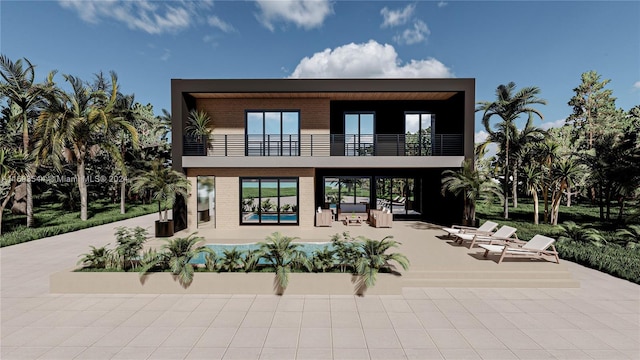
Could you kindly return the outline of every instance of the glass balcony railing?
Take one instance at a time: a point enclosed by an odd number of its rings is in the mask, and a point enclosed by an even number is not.
[[[203,136],[184,136],[183,149],[183,156],[278,156],[282,157],[293,156],[460,156],[464,155],[462,134],[435,134],[435,136],[424,136],[400,134],[372,134],[368,135],[322,134],[283,135],[277,134],[270,134],[262,136],[237,134],[214,134],[209,137]]]

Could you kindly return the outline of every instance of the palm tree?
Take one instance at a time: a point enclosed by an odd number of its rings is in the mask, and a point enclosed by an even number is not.
[[[113,140],[119,148],[121,164],[123,166],[118,166],[118,163],[115,164],[117,169],[121,175],[119,178],[120,182],[120,211],[122,215],[126,212],[125,204],[126,200],[126,187],[128,172],[130,166],[127,166],[126,159],[127,144],[130,140],[135,150],[138,146],[138,142],[133,142],[125,129],[114,129],[117,134],[118,132],[118,138]],[[137,108],[134,95],[125,95],[118,93],[114,110],[114,115],[131,124],[135,124],[140,120],[145,120],[140,115]]]
[[[362,255],[358,260],[356,264],[356,271],[358,275],[362,276],[362,284],[367,287],[374,287],[379,271],[385,269],[389,270],[395,267],[389,261],[393,261],[400,265],[406,271],[409,266],[409,261],[405,255],[398,253],[385,254],[387,250],[393,247],[397,247],[400,243],[393,240],[388,240],[394,238],[391,236],[387,236],[380,241],[363,238],[364,241],[360,244],[362,251]]]
[[[107,151],[121,166],[122,162],[119,150],[113,140],[116,136],[114,130],[124,128],[136,143],[138,138],[135,128],[129,123],[121,118],[115,116],[113,112],[117,97],[117,77],[112,72],[111,77],[111,95],[102,89],[93,89],[78,78],[68,75],[63,75],[65,79],[72,87],[71,93],[59,89],[47,96],[45,107],[41,113],[36,124],[36,128],[38,139],[36,146],[40,160],[52,155],[55,167],[60,168],[60,158],[76,166],[77,181],[81,202],[81,220],[88,220],[88,193],[86,173],[86,158],[95,156],[101,148]]]
[[[0,193],[2,201],[0,204],[0,236],[2,233],[2,223],[3,213],[18,183],[21,178],[30,177],[34,174],[34,165],[33,157],[21,151],[12,151],[0,148]]]
[[[543,187],[543,180],[544,172],[539,165],[530,163],[525,166],[523,170],[525,178],[525,184],[527,192],[532,195],[534,204],[534,224],[539,225],[539,204],[538,193]]]
[[[465,224],[473,226],[475,223],[475,207],[478,200],[484,195],[495,195],[502,199],[502,195],[499,187],[497,183],[480,175],[477,170],[472,169],[471,162],[464,161],[461,169],[457,171],[449,170],[445,170],[442,174],[442,195],[449,191],[455,196],[462,194],[464,203],[463,220]]]
[[[162,268],[167,267],[177,279],[180,284],[185,288],[192,283],[195,270],[194,265],[189,261],[203,252],[206,256],[215,256],[215,252],[209,247],[197,244],[204,239],[201,237],[195,237],[196,233],[193,233],[184,238],[165,239],[166,243],[161,246],[161,251],[154,256],[152,254],[139,270],[141,278],[152,269],[159,266]]]
[[[219,267],[220,271],[233,272],[238,271],[244,268],[244,264],[242,254],[244,252],[237,250],[236,246],[231,249],[227,249],[223,250],[223,255],[219,262]]]
[[[151,170],[140,172],[137,176],[132,179],[131,192],[142,194],[150,191],[153,201],[158,201],[159,221],[164,222],[169,221],[168,216],[168,209],[173,206],[176,196],[188,197],[192,185],[185,175],[167,166],[156,160],[151,163]],[[164,218],[161,212],[164,210]]]
[[[2,80],[0,83],[0,95],[7,98],[9,104],[17,107],[18,113],[15,119],[20,125],[22,132],[23,152],[27,154],[31,151],[30,144],[30,130],[34,116],[34,111],[40,101],[45,93],[50,90],[51,81],[44,84],[35,84],[35,67],[27,58],[19,59],[14,62],[4,55],[0,55],[0,76]],[[26,186],[26,227],[33,227],[33,204],[32,185],[29,176],[25,180]],[[49,75],[51,79],[54,72]]]
[[[318,250],[314,252],[311,261],[313,265],[315,271],[322,272],[326,272],[332,269],[335,265],[335,260],[334,251],[327,246],[325,246],[322,250]]]
[[[516,87],[515,83],[511,82],[506,85],[499,85],[496,90],[496,100],[491,102],[487,101],[479,101],[476,111],[483,111],[482,122],[489,136],[498,137],[496,133],[502,133],[505,142],[499,144],[503,153],[504,163],[504,218],[508,219],[508,181],[511,170],[509,163],[510,156],[509,149],[515,129],[515,121],[523,114],[535,114],[541,119],[543,118],[542,114],[536,109],[530,106],[536,104],[546,104],[546,101],[537,97],[541,90],[536,87],[525,87],[516,92]],[[495,115],[501,119],[497,126],[497,131],[491,130],[490,121]]]
[[[261,258],[265,259],[268,264],[274,268],[275,274],[275,279],[274,283],[277,295],[281,295],[288,285],[289,275],[292,269],[303,267],[310,271],[311,265],[304,252],[298,249],[300,245],[291,242],[299,238],[283,236],[280,232],[275,232],[266,238],[266,242],[260,243]]]
[[[551,225],[557,225],[558,221],[559,208],[562,197],[567,188],[572,185],[583,172],[583,170],[577,162],[570,158],[564,158],[558,162],[553,166],[552,173],[553,177],[552,188],[551,217]]]
[[[560,146],[557,142],[547,139],[546,141],[536,144],[536,157],[542,166],[543,171],[542,190],[544,205],[544,210],[543,215],[545,224],[549,221],[550,216],[549,203],[549,192],[552,186],[553,178],[552,170],[559,157]]]

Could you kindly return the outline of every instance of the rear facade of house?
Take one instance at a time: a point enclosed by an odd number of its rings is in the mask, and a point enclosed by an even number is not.
[[[442,172],[447,169],[459,169],[464,160],[473,158],[475,79],[228,79],[194,80],[172,79],[172,145],[173,167],[185,173],[192,184],[192,193],[185,203],[177,203],[173,213],[177,230],[202,226],[230,229],[245,226],[275,225],[313,228],[318,208],[331,209],[334,213],[353,208],[382,209],[392,213],[394,220],[419,220],[446,224],[459,221],[462,213],[462,202],[440,192]],[[189,134],[185,130],[191,110],[205,111],[211,119],[210,134]]]

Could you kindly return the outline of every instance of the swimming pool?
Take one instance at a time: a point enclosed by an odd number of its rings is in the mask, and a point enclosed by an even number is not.
[[[297,222],[297,214],[280,214],[280,222]],[[267,221],[268,222],[278,222],[278,214],[262,214],[261,216],[263,222]],[[245,222],[249,221],[253,221],[258,222],[260,215],[254,213],[248,216],[244,220]]]
[[[250,250],[258,250],[261,246],[257,243],[249,243],[245,244],[210,244],[205,246],[213,250],[219,258],[224,256],[224,250],[230,251],[234,248],[238,251],[242,252],[243,254]],[[310,258],[315,251],[323,251],[326,246],[329,250],[333,250],[333,246],[331,242],[316,242],[312,243],[293,243],[301,245],[296,248],[302,251]],[[198,256],[194,257],[190,262],[194,264],[204,264],[205,262],[204,254],[198,254]]]

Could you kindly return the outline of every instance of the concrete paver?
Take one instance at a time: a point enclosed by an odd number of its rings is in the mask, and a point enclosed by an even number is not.
[[[155,214],[0,249],[0,325],[1,359],[379,359],[640,359],[640,286],[569,262],[563,262],[581,288],[486,288],[406,287],[401,296],[292,296],[253,295],[99,294],[49,294],[49,274],[73,267],[81,253],[87,252],[90,245],[100,246],[113,241],[113,231],[116,226],[148,226],[155,218]],[[453,249],[468,265],[478,260]],[[443,249],[452,248],[440,239],[429,240],[422,235],[422,241],[434,241]],[[489,268],[494,265],[483,262],[482,266]],[[509,270],[519,264],[508,264]]]

